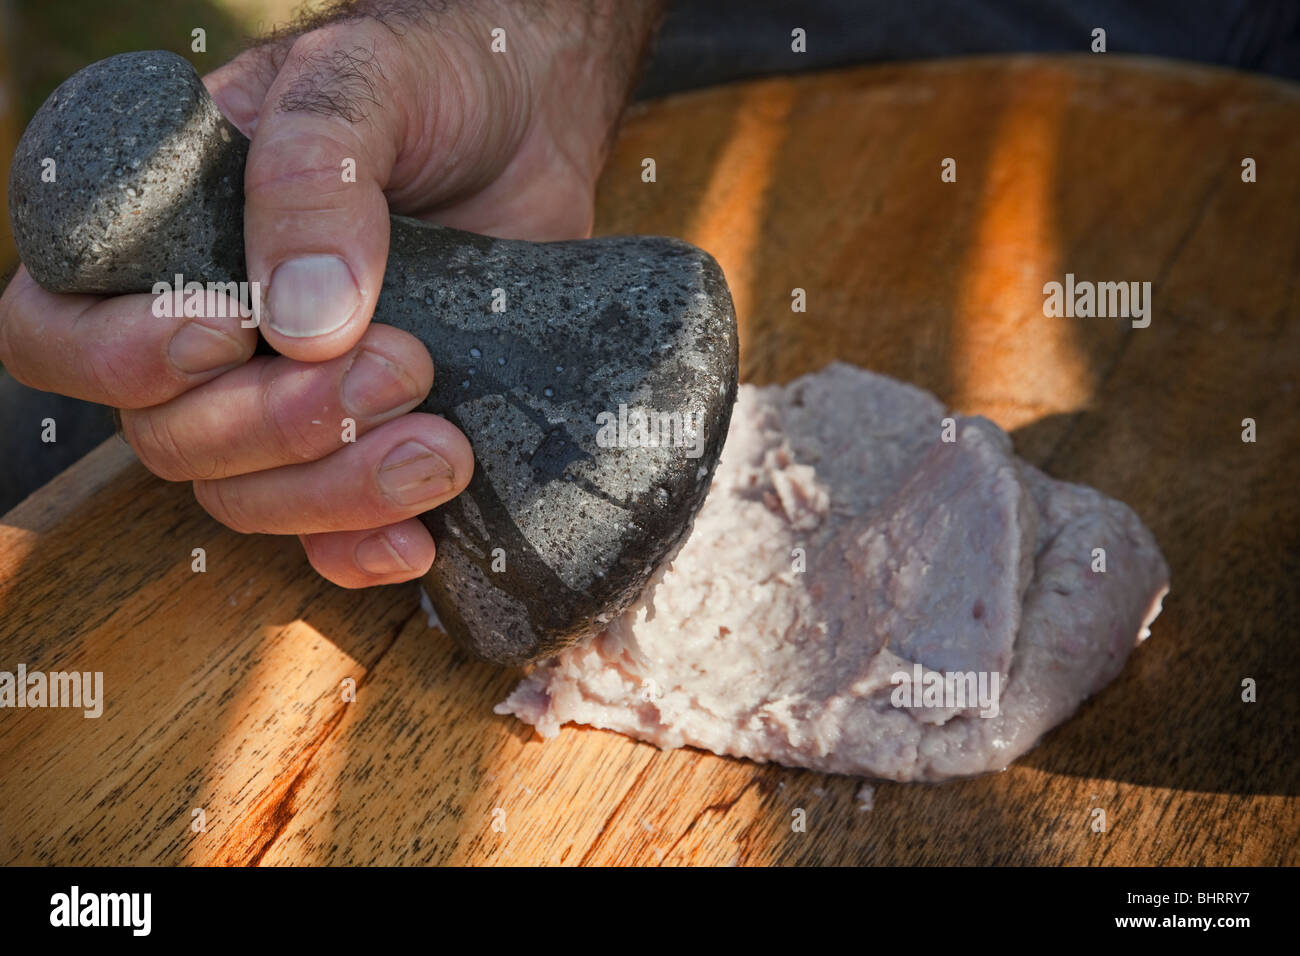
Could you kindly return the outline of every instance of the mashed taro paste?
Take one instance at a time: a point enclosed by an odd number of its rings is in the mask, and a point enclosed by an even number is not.
[[[617,731],[665,748],[693,746],[724,754],[830,772],[900,780],[935,780],[1002,769],[1117,675],[1133,646],[1145,638],[1168,587],[1168,569],[1151,534],[1128,507],[1089,488],[1054,480],[1014,455],[1007,434],[986,419],[954,415],[944,442],[945,408],[926,391],[839,362],[784,386],[742,386],[721,463],[688,541],[652,581],[640,601],[588,644],[571,648],[536,667],[495,711],[517,716],[550,737],[569,721]]]

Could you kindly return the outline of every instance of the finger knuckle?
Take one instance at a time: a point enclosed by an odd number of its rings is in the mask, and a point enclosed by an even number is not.
[[[15,308],[7,295],[0,303],[0,365],[17,381],[30,387],[41,388],[41,383],[30,372],[26,359],[30,345],[31,337],[25,333],[24,318],[20,310]]]
[[[295,134],[291,148],[262,149],[249,161],[245,186],[247,198],[278,208],[308,208],[314,211],[347,210],[356,193],[340,174],[340,158],[350,152],[335,140],[319,135],[307,135]]]
[[[270,440],[275,443],[279,458],[290,464],[303,464],[318,460],[333,449],[321,432],[321,425],[309,423],[289,399],[283,389],[278,387],[273,379],[264,386],[262,406],[265,432]]]
[[[313,568],[321,577],[337,586],[350,589],[357,587],[354,576],[349,574],[345,567],[340,567],[336,555],[303,544],[309,562]]]
[[[132,355],[124,355],[111,347],[88,347],[78,350],[75,365],[82,390],[102,401],[124,408],[143,408],[159,403],[166,395],[159,388],[159,379],[149,361]]]
[[[256,532],[257,526],[251,519],[238,482],[229,480],[199,480],[194,482],[193,487],[196,500],[213,519],[236,532],[246,534]]]
[[[124,410],[121,415],[123,435],[147,469],[164,480],[175,481],[211,478],[214,474],[212,462],[202,462],[191,448],[177,436],[174,423],[169,416],[149,411]]]

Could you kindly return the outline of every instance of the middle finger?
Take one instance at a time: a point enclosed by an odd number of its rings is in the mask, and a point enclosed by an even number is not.
[[[435,370],[425,347],[410,334],[384,325],[371,325],[355,349],[334,360],[310,364],[282,357],[257,358],[162,405],[122,412],[123,435],[149,470],[168,480],[218,479],[320,459],[344,446],[351,421],[355,437],[416,407],[431,389]]]

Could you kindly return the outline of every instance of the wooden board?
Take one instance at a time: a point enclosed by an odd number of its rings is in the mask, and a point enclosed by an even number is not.
[[[638,108],[629,119],[599,189],[599,231],[678,234],[715,252],[729,276],[741,319],[743,376],[751,382],[779,382],[841,358],[920,384],[964,412],[987,414],[1012,432],[1020,452],[1058,478],[1089,483],[1133,506],[1155,532],[1173,568],[1173,591],[1153,634],[1116,681],[1006,773],[936,786],[879,783],[870,813],[855,806],[856,781],[686,751],[664,752],[615,734],[572,727],[547,744],[520,723],[491,713],[516,676],[468,659],[424,623],[412,585],[345,593],[315,578],[292,539],[236,536],[211,522],[182,487],[153,480],[114,439],[0,521],[0,668],[103,670],[107,703],[100,719],[49,709],[0,711],[0,861],[55,863],[1107,863],[1297,863],[1296,691],[1300,512],[1294,488],[1300,360],[1300,138],[1297,88],[1228,72],[1104,56],[989,58],[875,68],[740,84]],[[1152,325],[1136,331],[1113,319],[1045,319],[1042,284],[1069,272],[1082,279],[1152,281]],[[1241,701],[1242,679],[1258,681],[1258,703]],[[957,182],[940,181],[943,158],[957,160]],[[194,547],[207,549],[206,573],[190,570]],[[807,312],[791,312],[792,289],[806,289]],[[1245,156],[1257,160],[1258,182],[1241,180]],[[644,157],[656,159],[656,183],[641,181]],[[1256,419],[1258,441],[1241,441],[1245,417]],[[347,677],[357,682],[355,704],[340,693]],[[808,832],[791,832],[802,807]]]

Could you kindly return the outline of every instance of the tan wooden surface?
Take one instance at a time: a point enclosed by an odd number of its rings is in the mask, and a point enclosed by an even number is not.
[[[571,727],[545,745],[523,724],[491,713],[516,676],[468,659],[424,623],[412,585],[345,593],[315,578],[292,539],[236,536],[211,522],[182,487],[152,479],[114,440],[0,520],[0,668],[103,670],[108,701],[101,719],[53,710],[0,711],[0,861],[70,863],[1138,863],[1297,863],[1297,646],[1300,513],[1295,488],[1300,362],[1300,92],[1263,78],[1110,57],[980,59],[765,80],[684,96],[633,112],[600,187],[599,231],[679,234],[715,252],[729,276],[742,322],[742,372],[749,382],[782,381],[839,357],[914,382],[1013,431],[1019,451],[1057,477],[1090,483],[1132,505],[1153,529],[1173,568],[1173,591],[1153,633],[1117,681],[1006,773],[938,786],[878,784],[871,813],[855,807],[856,781],[684,751],[664,752],[608,732]],[[1082,279],[1152,281],[1152,326],[1131,331],[1114,319],[1044,319],[1041,285],[1070,271]],[[192,548],[207,548],[207,573],[190,571]],[[1258,703],[1240,702],[1240,682],[1258,681]],[[957,159],[957,183],[939,181],[944,157]],[[1241,182],[1244,156],[1258,161],[1258,183]],[[807,314],[790,312],[793,288],[807,290]],[[657,183],[640,181],[642,158],[656,159]],[[1244,417],[1258,421],[1258,442],[1240,441]],[[791,832],[794,809],[807,811],[808,832]],[[354,678],[357,702],[344,703],[339,684]],[[1095,807],[1105,809],[1107,832],[1092,832]],[[191,831],[193,809],[206,811],[206,831]]]

